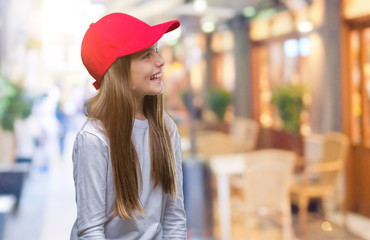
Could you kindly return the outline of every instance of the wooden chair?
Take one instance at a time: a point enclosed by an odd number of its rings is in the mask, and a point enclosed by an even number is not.
[[[303,145],[304,161],[305,165],[307,165],[318,162],[322,157],[324,136],[319,134],[310,134],[303,137]]]
[[[222,132],[216,131],[197,131],[196,134],[196,147],[197,153],[201,156],[207,161],[213,156],[219,155],[223,155],[232,154],[239,152],[238,146],[236,142],[231,135]]]
[[[293,168],[296,157],[295,153],[290,151],[274,149],[265,149],[254,151],[247,153],[246,162],[246,170],[243,176],[244,180],[244,211],[246,214],[245,218],[247,222],[247,235],[245,239],[273,239],[264,237],[257,238],[255,228],[264,224],[262,223],[267,220],[277,224],[282,231],[279,231],[283,237],[278,239],[295,239],[292,223],[291,210],[291,204],[289,194],[289,189],[293,176]]]
[[[257,144],[259,129],[259,123],[254,120],[249,118],[241,117],[235,117],[235,118],[232,123],[230,132],[233,137],[235,141],[239,146],[239,150],[242,151],[250,151],[255,149]]]
[[[338,195],[337,189],[339,177],[342,171],[349,147],[349,141],[347,136],[341,133],[335,132],[325,134],[323,138],[322,157],[319,161],[310,161],[306,166],[301,176],[290,188],[292,202],[297,204],[299,208],[299,232],[304,233],[307,219],[307,207],[311,198],[320,198],[323,202],[323,207],[325,218],[327,215],[327,203],[328,197],[336,197],[338,204],[341,208],[343,215],[344,223],[345,221],[345,208],[343,199],[340,199]]]
[[[234,142],[235,147],[235,151],[240,152],[247,152],[255,150],[257,145],[259,131],[260,129],[258,122],[250,118],[242,117],[234,117],[234,121],[233,119],[230,130],[230,134]],[[242,195],[243,191],[243,181],[242,176],[234,175],[230,177],[231,189],[232,195]]]

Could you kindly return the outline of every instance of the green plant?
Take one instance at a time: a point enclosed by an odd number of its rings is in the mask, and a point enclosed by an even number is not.
[[[23,119],[29,116],[32,108],[33,100],[26,95],[24,90],[17,85],[11,82],[3,76],[0,76],[0,121],[2,129],[8,131],[14,131],[14,123],[16,119]]]
[[[271,104],[275,105],[277,108],[279,116],[283,122],[283,129],[288,132],[296,133],[299,132],[300,126],[300,120],[301,112],[305,109],[305,105],[303,99],[306,89],[305,85],[301,84],[295,84],[290,83],[286,84],[278,86],[272,90],[272,95]]]
[[[215,113],[220,121],[223,121],[226,110],[231,101],[231,93],[223,89],[213,89],[208,92],[207,98],[210,109]]]

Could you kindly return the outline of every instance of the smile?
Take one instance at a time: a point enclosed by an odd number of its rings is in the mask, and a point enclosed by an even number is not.
[[[160,73],[157,73],[151,76],[150,79],[151,80],[157,80],[161,79],[162,75],[162,72],[158,72]]]

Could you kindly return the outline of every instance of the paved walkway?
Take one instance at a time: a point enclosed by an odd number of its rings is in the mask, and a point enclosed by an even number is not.
[[[17,213],[9,217],[7,223],[4,235],[4,240],[65,240],[69,239],[69,235],[76,216],[76,208],[75,203],[72,162],[71,157],[74,134],[70,133],[67,137],[65,152],[64,156],[59,156],[56,154],[50,162],[48,170],[43,170],[33,167],[25,183],[21,198],[20,207]]]

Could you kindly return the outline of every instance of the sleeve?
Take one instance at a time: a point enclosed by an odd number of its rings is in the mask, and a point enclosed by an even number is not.
[[[173,136],[174,140],[174,152],[176,160],[177,171],[178,183],[178,192],[176,200],[169,193],[167,196],[167,200],[164,212],[163,229],[163,239],[172,239],[170,240],[179,239],[187,239],[186,215],[184,207],[183,182],[182,166],[181,147],[181,139],[176,128]]]
[[[74,146],[72,159],[73,159],[75,187],[76,192],[77,214],[77,234],[80,240],[90,239],[91,240],[105,240],[104,228],[107,218],[105,209],[106,207],[106,181],[108,165],[107,163],[109,151],[107,146],[96,136],[90,133],[82,132],[77,135]]]

